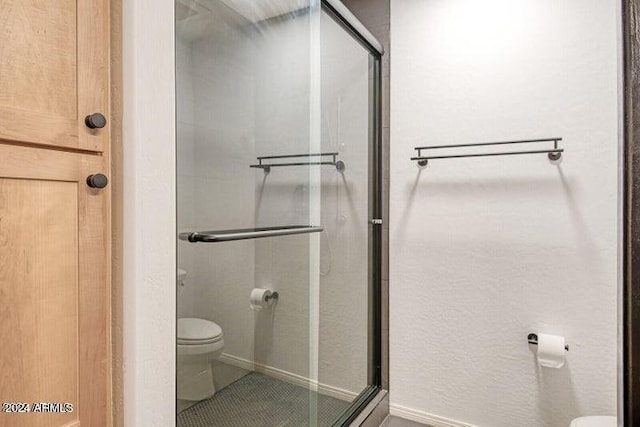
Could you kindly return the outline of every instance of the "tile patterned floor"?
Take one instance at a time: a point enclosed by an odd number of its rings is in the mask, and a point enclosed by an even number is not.
[[[212,398],[202,401],[180,413],[177,418],[177,427],[301,427],[310,425],[310,400],[317,398],[317,426],[331,426],[348,407],[350,403],[331,397],[320,395],[305,389],[259,373],[251,373],[217,392]]]

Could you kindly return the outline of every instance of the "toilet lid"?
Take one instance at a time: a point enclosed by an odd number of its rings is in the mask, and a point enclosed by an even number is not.
[[[573,420],[571,427],[617,427],[617,421],[616,417],[608,416],[590,416],[586,417],[583,417]]]
[[[196,318],[178,318],[177,333],[177,337],[179,341],[200,341],[198,342],[206,341],[210,342],[222,338],[222,330],[220,326],[213,322],[204,319]]]

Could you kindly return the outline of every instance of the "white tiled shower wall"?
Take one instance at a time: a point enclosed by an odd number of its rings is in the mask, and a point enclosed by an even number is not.
[[[343,176],[330,166],[321,167],[321,187],[309,186],[312,176],[308,167],[273,168],[269,175],[249,167],[257,156],[308,152],[311,129],[309,23],[304,14],[295,19],[276,19],[260,23],[255,29],[218,20],[205,31],[206,37],[179,39],[177,64],[178,96],[178,167],[179,227],[180,231],[309,223],[310,210],[321,206],[320,218],[327,231],[313,238],[320,239],[319,318],[319,372],[310,372],[310,353],[309,236],[294,236],[213,244],[179,243],[179,266],[189,272],[186,283],[178,292],[178,311],[180,317],[193,316],[211,319],[224,328],[225,354],[307,378],[311,377],[328,386],[354,394],[362,390],[367,383],[367,230],[368,200],[367,188],[368,124],[368,55],[341,30],[328,21],[323,21],[322,102],[322,151],[339,151],[348,168]],[[253,287],[269,287],[281,293],[277,308],[256,313],[249,309],[249,293]],[[314,202],[313,191],[321,196]]]
[[[484,427],[567,427],[575,416],[616,414],[617,298],[618,113],[617,2],[612,0],[485,0],[391,0],[391,162],[390,295],[391,397],[392,411],[426,417],[432,414]],[[409,159],[414,146],[534,138],[538,137],[563,137],[564,161],[559,167],[550,164],[544,155],[465,159],[434,160],[421,173]],[[540,369],[525,339],[530,330],[565,335],[571,348],[563,369]]]
[[[247,170],[253,156],[253,94],[252,53],[250,39],[222,20],[213,21],[214,16],[209,16],[211,30],[202,30],[208,36],[191,40],[178,39],[177,53],[178,151],[178,226],[180,231],[252,227],[254,222],[253,176]],[[254,285],[254,242],[249,240],[220,245],[179,242],[178,265],[189,272],[184,286],[178,289],[178,316],[183,317],[199,317],[215,321],[225,331],[225,353],[247,355],[253,353],[253,339],[246,339],[253,334],[253,317],[247,306],[247,296]]]
[[[327,231],[320,235],[319,330],[318,381],[324,384],[355,393],[363,389],[367,379],[367,234],[368,196],[367,190],[368,154],[368,54],[328,18],[324,17],[321,28],[322,152],[338,151],[347,168],[343,175],[327,165],[321,168],[321,186],[310,189],[309,183],[313,181],[308,168],[273,168],[268,177],[258,172],[256,181],[257,223],[261,225],[308,223],[313,204],[309,202],[309,191],[321,191],[321,209],[320,218]],[[264,35],[259,55],[261,75],[259,79],[257,117],[257,151],[264,154],[274,154],[307,152],[310,131],[309,40],[299,35],[308,32],[306,18],[274,23]],[[256,326],[256,361],[302,375],[308,371],[310,354],[307,349],[313,336],[309,331],[309,246],[307,238],[290,237],[256,241],[256,284],[261,287],[277,286],[282,296],[272,324],[263,320]],[[293,344],[298,351],[290,351]]]

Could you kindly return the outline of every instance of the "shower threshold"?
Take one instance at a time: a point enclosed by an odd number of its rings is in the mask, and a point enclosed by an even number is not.
[[[179,234],[179,240],[188,241],[193,243],[200,242],[204,242],[208,243],[241,240],[280,236],[300,234],[318,233],[324,230],[324,226],[296,225],[289,225],[287,226],[267,227],[255,228],[222,230],[210,231],[188,232]]]

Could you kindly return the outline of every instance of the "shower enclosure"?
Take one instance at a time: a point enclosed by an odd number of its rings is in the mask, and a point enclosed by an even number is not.
[[[333,0],[176,0],[176,33],[178,190],[177,371],[177,426],[348,425],[381,388],[380,304],[381,205],[380,146],[380,45],[340,2]]]

